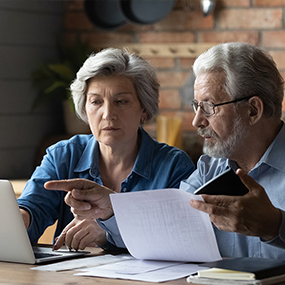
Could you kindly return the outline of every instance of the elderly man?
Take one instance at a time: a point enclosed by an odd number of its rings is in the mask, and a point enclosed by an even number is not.
[[[283,80],[272,58],[258,47],[244,43],[226,43],[213,47],[198,57],[193,67],[196,78],[193,106],[196,114],[193,124],[204,139],[204,154],[198,161],[197,169],[188,179],[181,182],[180,188],[192,193],[206,182],[229,168],[235,171],[250,192],[243,196],[231,196],[203,195],[204,202],[191,201],[190,206],[209,214],[214,227],[220,251],[223,257],[261,257],[285,259],[285,135],[285,127],[281,119],[283,95]],[[53,189],[72,190],[67,197],[66,201],[72,208],[72,212],[80,217],[104,218],[100,211],[101,204],[106,207],[101,200],[102,192],[92,183],[84,185],[83,181],[71,181],[49,182],[46,188]],[[117,234],[115,243],[120,244],[121,237]],[[73,190],[75,188],[82,190]]]
[[[205,202],[191,201],[190,206],[209,214],[214,227],[221,255],[225,257],[236,257],[247,256],[252,257],[285,258],[285,142],[285,128],[281,119],[283,95],[283,80],[272,58],[258,47],[243,43],[225,43],[212,48],[197,58],[193,67],[196,78],[194,88],[194,94],[193,107],[196,114],[192,125],[198,129],[198,134],[204,138],[204,151],[206,155],[201,156],[198,162],[197,170],[185,181],[181,182],[180,187],[192,193],[203,184],[229,168],[234,169],[249,191],[245,196],[226,196],[202,195]]]

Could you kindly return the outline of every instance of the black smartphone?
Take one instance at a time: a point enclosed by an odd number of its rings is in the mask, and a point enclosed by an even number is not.
[[[242,196],[248,193],[248,189],[246,187],[232,169],[229,169],[210,180],[205,184],[196,190],[194,194],[198,195],[202,194],[219,195],[240,196]]]

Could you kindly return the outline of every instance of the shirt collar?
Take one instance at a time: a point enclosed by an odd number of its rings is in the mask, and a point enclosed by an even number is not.
[[[277,135],[260,160],[256,165],[254,168],[256,168],[262,164],[263,163],[264,163],[281,171],[285,171],[285,163],[284,165],[285,157],[285,152],[281,150],[284,148],[285,134],[285,125],[283,121],[282,120],[282,125],[281,129]],[[227,159],[226,165],[236,171],[238,167],[235,161],[234,161]]]
[[[134,172],[141,176],[146,177],[144,178],[149,179],[151,175],[151,167],[153,158],[154,148],[154,144],[153,140],[148,134],[141,126],[139,129],[139,135],[141,135],[141,143],[138,155],[137,156],[132,172]]]
[[[98,156],[98,150],[97,151],[93,151],[97,148],[98,149],[98,143],[93,135],[91,135],[91,137],[86,146],[77,165],[74,170],[76,172],[81,172],[91,169],[89,168],[94,168],[98,167],[98,172],[99,170],[98,164],[97,162],[99,161]]]
[[[141,135],[141,143],[138,155],[137,156],[132,172],[134,172],[141,176],[146,177],[144,178],[149,179],[151,175],[151,169],[152,161],[153,157],[154,147],[153,139],[147,134],[141,126],[138,131],[140,137]],[[97,140],[92,136],[85,148],[85,149],[74,171],[77,172],[82,172],[90,169],[90,173],[94,178],[100,175],[99,168],[99,145]]]
[[[260,161],[259,164],[264,163],[281,171],[285,171],[285,163],[284,165],[285,157],[284,147],[285,135],[285,126],[283,121],[281,129],[277,135],[274,140],[268,148],[263,156]]]

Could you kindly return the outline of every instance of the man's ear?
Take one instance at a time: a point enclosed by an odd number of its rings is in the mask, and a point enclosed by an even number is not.
[[[249,110],[248,112],[249,116],[249,121],[252,125],[256,123],[262,118],[264,110],[264,104],[261,98],[257,96],[253,96],[255,97],[250,98],[248,102]]]

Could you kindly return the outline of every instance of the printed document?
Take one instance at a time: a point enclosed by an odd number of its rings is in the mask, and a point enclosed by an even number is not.
[[[131,255],[138,259],[153,260],[161,260],[185,262],[206,262],[220,260],[221,258],[213,228],[208,214],[197,210],[191,207],[188,202],[192,199],[203,200],[199,195],[193,195],[180,189],[163,189],[157,190],[112,194],[110,196],[114,212],[119,229],[124,242]]]

